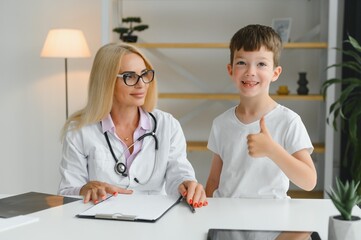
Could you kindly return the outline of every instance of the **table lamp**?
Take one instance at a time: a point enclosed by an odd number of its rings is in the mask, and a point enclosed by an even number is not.
[[[43,48],[41,52],[41,57],[61,58],[65,58],[65,81],[66,115],[66,119],[68,119],[68,87],[67,58],[81,58],[90,57],[90,52],[86,41],[83,32],[79,30],[73,29],[51,29],[46,38]]]

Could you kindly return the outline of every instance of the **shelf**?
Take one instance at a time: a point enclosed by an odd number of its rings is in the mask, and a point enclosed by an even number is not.
[[[134,45],[141,48],[229,48],[229,43],[135,43],[132,45]],[[324,49],[328,48],[328,44],[325,42],[289,42],[291,43],[285,43],[284,48],[289,49]]]
[[[305,49],[326,49],[328,48],[328,44],[325,42],[291,42],[284,45],[284,48],[291,49],[300,49],[298,48]]]
[[[160,93],[159,96],[160,99],[195,99],[216,100],[239,100],[239,94],[233,93]],[[275,100],[290,100],[311,101],[322,101],[324,100],[322,95],[313,94],[305,95],[289,94],[291,95],[283,95],[271,94],[271,97]]]
[[[315,190],[311,191],[295,190],[289,190],[287,193],[287,195],[291,197],[292,199],[297,198],[315,199],[323,199],[323,191],[319,191]]]
[[[187,151],[207,151],[207,142],[205,141],[187,141]],[[314,153],[324,153],[325,151],[325,149],[324,144],[320,143],[313,143],[314,149]]]

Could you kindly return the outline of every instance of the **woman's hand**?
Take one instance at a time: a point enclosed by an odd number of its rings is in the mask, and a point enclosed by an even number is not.
[[[205,191],[202,185],[198,183],[195,181],[185,181],[181,184],[180,184],[178,189],[181,194],[185,199],[186,197],[187,202],[195,208],[199,208],[203,206],[207,206],[208,204],[206,197]]]
[[[124,194],[130,194],[134,191],[121,188],[111,185],[107,183],[96,181],[90,181],[82,187],[80,191],[80,195],[84,196],[84,203],[86,203],[90,201],[93,201],[95,205],[96,204],[100,201],[105,200],[108,194],[115,196],[119,193]]]

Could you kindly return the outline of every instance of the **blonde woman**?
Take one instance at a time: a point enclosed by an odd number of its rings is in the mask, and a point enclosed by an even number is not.
[[[187,159],[185,138],[179,122],[168,113],[155,109],[157,101],[157,83],[152,65],[140,51],[133,46],[122,43],[111,43],[100,48],[95,57],[90,76],[88,102],[85,107],[71,116],[65,124],[62,132],[63,146],[63,153],[60,167],[61,179],[59,190],[59,194],[66,195],[84,195],[84,202],[92,201],[96,203],[105,198],[107,194],[130,194],[134,192],[142,194],[165,194],[186,196],[188,202],[195,207],[201,207],[208,204],[203,186],[197,182],[193,168]]]

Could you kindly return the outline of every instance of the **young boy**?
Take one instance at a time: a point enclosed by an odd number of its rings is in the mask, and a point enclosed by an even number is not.
[[[286,198],[290,180],[300,188],[309,191],[315,187],[317,179],[316,171],[311,156],[313,147],[305,127],[299,115],[274,101],[269,94],[270,84],[278,79],[282,71],[279,61],[282,44],[280,37],[271,27],[259,25],[248,25],[235,33],[230,42],[230,62],[227,66],[228,73],[238,90],[240,97],[239,104],[223,113],[214,120],[207,147],[214,153],[211,169],[206,186],[206,193],[208,197],[276,198]]]

